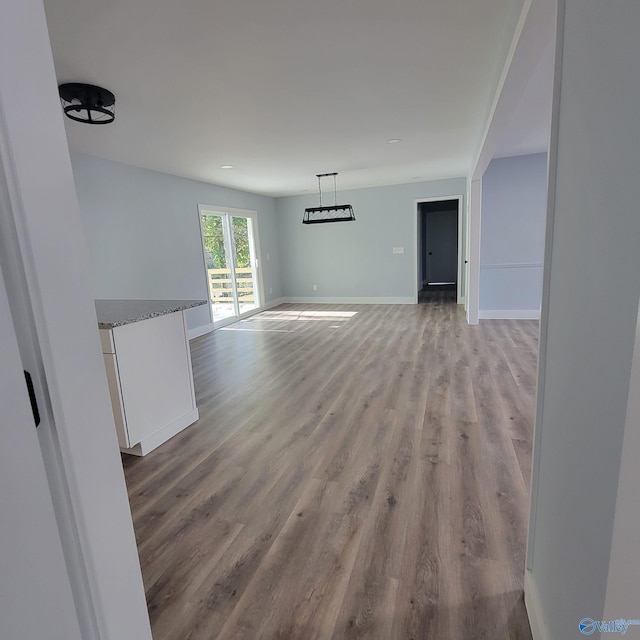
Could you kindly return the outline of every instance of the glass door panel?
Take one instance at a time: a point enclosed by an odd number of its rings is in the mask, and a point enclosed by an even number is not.
[[[253,236],[250,218],[238,216],[231,216],[232,243],[233,242],[235,287],[239,313],[242,314],[260,306],[257,293],[254,252],[253,245]]]
[[[214,324],[226,323],[260,307],[262,303],[258,275],[258,265],[256,253],[257,227],[253,215],[244,215],[243,212],[212,210],[199,206],[207,282]]]
[[[214,323],[237,316],[233,284],[230,263],[231,253],[224,222],[227,216],[208,214],[201,214],[201,225],[203,237],[207,275],[213,320]]]

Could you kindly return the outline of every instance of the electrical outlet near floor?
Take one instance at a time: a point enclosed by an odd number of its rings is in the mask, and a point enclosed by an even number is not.
[[[313,284],[312,287],[313,291],[317,291],[318,290],[318,286],[317,284]]]

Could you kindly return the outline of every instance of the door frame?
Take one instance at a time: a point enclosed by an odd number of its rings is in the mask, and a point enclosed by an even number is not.
[[[0,262],[0,343],[2,350],[2,382],[0,386],[3,426],[0,448],[3,514],[4,524],[0,526],[3,535],[0,559],[8,586],[3,591],[3,606],[0,613],[0,636],[15,637],[25,634],[80,640],[82,634],[95,637],[95,627],[88,621],[93,610],[91,606],[79,606],[77,589],[73,591],[71,586],[78,586],[82,567],[76,561],[73,571],[68,568],[67,559],[78,548],[65,537],[69,522],[56,513],[54,505],[58,495],[53,485],[51,457],[40,438],[49,418],[49,407],[43,402],[37,402],[39,420],[37,424],[29,403],[23,370],[28,369],[33,383],[33,397],[41,401],[43,394],[39,387],[38,372],[24,352],[24,339],[21,354],[15,325],[25,319],[17,312],[15,300],[11,306],[7,292],[8,286],[15,289],[16,271],[13,258],[8,251]],[[6,223],[12,219],[4,170],[4,162],[0,160],[0,228],[6,233]],[[3,133],[0,125],[0,147],[4,147]],[[4,273],[2,262],[10,268],[11,273]],[[0,250],[7,250],[0,237]],[[46,629],[56,623],[56,629]]]
[[[3,176],[3,247],[10,241],[12,250],[4,252],[3,275],[11,312],[20,322],[13,322],[23,367],[34,372],[34,393],[43,419],[37,433],[72,590],[83,639],[92,640],[127,637],[151,640],[151,632],[138,554],[106,380],[90,279],[89,258],[73,177],[43,4],[38,0],[8,0],[0,6],[0,70],[0,160]]]
[[[457,294],[456,299],[458,304],[464,304],[464,296],[462,290],[462,277],[464,266],[463,235],[462,231],[463,219],[463,213],[462,208],[464,199],[464,195],[453,195],[414,199],[414,241],[413,245],[414,249],[414,304],[418,304],[418,292],[420,289],[418,281],[418,271],[420,256],[418,251],[420,203],[433,202],[458,201],[458,214],[457,269]]]
[[[198,225],[202,250],[203,270],[207,295],[210,324],[213,330],[223,327],[261,312],[264,308],[264,290],[262,272],[262,265],[259,236],[258,217],[257,211],[214,205],[198,204]],[[233,217],[245,217],[251,220],[253,238],[249,240],[253,242],[256,276],[256,281],[255,285],[259,303],[255,308],[235,316],[214,323],[211,297],[206,262],[206,249],[204,243],[201,218],[202,214],[217,215],[223,215],[227,214]],[[235,277],[232,273],[231,277],[235,290]],[[228,239],[225,233],[225,246]],[[231,246],[232,254],[236,249]],[[231,260],[234,261],[234,255]]]

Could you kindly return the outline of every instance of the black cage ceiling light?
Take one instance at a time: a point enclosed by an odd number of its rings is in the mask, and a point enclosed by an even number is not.
[[[326,223],[348,221],[355,221],[355,216],[353,208],[350,204],[337,205],[337,200],[336,177],[338,173],[326,173],[324,174],[317,174],[319,193],[319,202],[320,206],[307,208],[305,210],[303,218],[303,224],[311,224]],[[334,179],[334,206],[322,206],[322,200],[321,179],[325,177],[331,177],[332,175]]]
[[[59,85],[59,92],[64,112],[70,119],[79,122],[93,124],[107,124],[113,122],[115,118],[115,95],[106,89],[93,85],[81,83],[66,83]]]

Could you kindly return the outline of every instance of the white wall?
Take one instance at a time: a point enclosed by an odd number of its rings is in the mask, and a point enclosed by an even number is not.
[[[640,162],[640,64],[640,39],[636,36],[640,18],[640,4],[635,0],[559,0],[557,90],[554,99],[553,133],[550,154],[550,192],[541,331],[541,345],[532,484],[532,505],[528,550],[528,607],[546,622],[549,638],[579,638],[578,623],[582,617],[603,618],[616,510],[618,490],[640,290],[640,216],[638,212],[638,182]],[[640,617],[636,604],[630,612],[610,600],[607,608],[631,619]],[[626,559],[637,577],[640,571],[636,554]],[[637,461],[640,450],[624,450]]]
[[[354,299],[405,302],[412,302],[416,293],[417,217],[415,199],[466,194],[466,182],[463,178],[344,191],[338,193],[338,202],[353,204],[356,222],[313,225],[302,225],[304,207],[317,206],[318,194],[281,198],[276,201],[282,261],[283,287],[286,296],[307,299]],[[392,254],[392,247],[404,247],[404,254]],[[313,283],[319,285],[316,293],[312,288]]]
[[[71,153],[77,192],[90,251],[92,280],[95,298],[199,299],[207,296],[197,204],[217,205],[257,211],[266,302],[281,297],[282,291],[274,199],[97,158],[78,153]],[[207,308],[201,307],[186,312],[188,327],[192,329],[210,322]]]
[[[494,159],[489,165],[483,177],[481,235],[480,264],[480,317],[496,316],[495,310],[507,311],[502,317],[510,317],[510,312],[529,311],[533,317],[538,314],[541,305],[547,189],[547,153]]]
[[[47,439],[57,451],[42,447],[44,457],[57,459],[46,468],[59,467],[62,471],[57,484],[49,480],[61,532],[70,546],[80,553],[85,575],[77,575],[67,555],[67,562],[75,587],[86,587],[76,606],[90,603],[82,620],[92,619],[101,639],[152,638],[120,456],[116,438],[88,272],[89,260],[78,209],[42,0],[8,0],[0,3],[0,104],[2,165],[10,187],[11,209],[1,211],[5,221],[15,219],[19,265],[25,281],[9,289],[12,302],[18,298],[32,311],[34,333],[30,338],[46,380],[46,390],[39,387],[39,403],[53,419],[42,422],[38,430],[48,429]],[[37,633],[40,611],[34,601],[29,620],[19,634],[4,636],[13,640],[58,636],[56,631]],[[21,481],[12,486],[16,498],[29,499]],[[83,638],[94,638],[93,625],[82,626]],[[0,568],[0,581],[11,582],[14,576]],[[0,618],[10,603],[0,597]],[[30,592],[23,592],[24,603],[29,603]],[[23,335],[24,325],[17,330]]]

